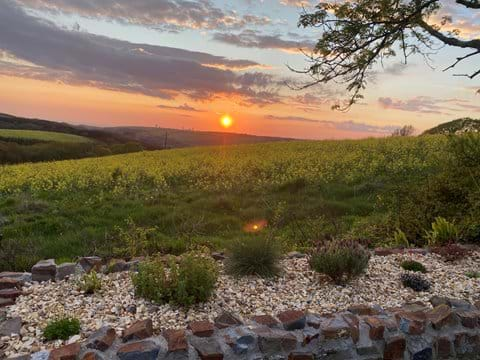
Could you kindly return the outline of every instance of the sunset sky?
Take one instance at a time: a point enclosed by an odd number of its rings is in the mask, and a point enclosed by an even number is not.
[[[318,30],[296,28],[301,9],[298,0],[238,0],[232,1],[200,0],[0,0],[0,112],[23,116],[101,126],[137,125],[221,131],[220,118],[228,113],[235,123],[228,131],[265,135],[320,139],[385,136],[398,126],[412,123],[419,131],[459,117],[480,117],[479,82],[441,72],[458,56],[469,52],[445,47],[432,56],[433,69],[426,65],[421,57],[412,58],[406,67],[399,58],[377,67],[375,78],[365,93],[365,100],[345,113],[331,110],[332,103],[347,96],[342,86],[318,86],[302,91],[291,90],[286,84],[302,83],[309,80],[288,70],[287,65],[300,70],[307,65],[305,57],[299,50],[312,48],[318,36]],[[465,38],[478,37],[480,33],[480,12],[469,12],[446,0],[443,12],[431,20],[432,24],[448,12]],[[478,56],[460,66],[457,71],[461,73],[471,72],[478,64]]]

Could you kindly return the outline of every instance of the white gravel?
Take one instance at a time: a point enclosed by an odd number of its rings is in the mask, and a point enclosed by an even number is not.
[[[23,288],[30,294],[18,298],[16,304],[7,310],[8,317],[21,316],[24,322],[21,336],[0,339],[7,344],[7,356],[24,352],[38,351],[62,345],[61,341],[46,343],[41,341],[42,330],[48,321],[62,315],[74,316],[80,319],[82,326],[82,338],[87,338],[89,334],[103,325],[112,325],[119,333],[136,319],[152,318],[156,329],[173,328],[184,328],[189,321],[207,319],[212,320],[225,309],[247,318],[257,314],[274,314],[289,309],[300,309],[318,313],[328,313],[344,309],[353,304],[376,304],[386,307],[398,306],[411,301],[427,301],[434,295],[458,298],[473,302],[480,301],[480,279],[470,279],[464,274],[468,271],[480,271],[480,253],[476,252],[470,256],[455,263],[446,263],[436,254],[421,255],[413,254],[393,255],[385,257],[373,256],[370,261],[367,273],[344,287],[332,285],[326,278],[311,271],[306,259],[289,259],[283,261],[284,275],[274,280],[266,280],[253,277],[238,279],[225,275],[222,269],[215,295],[210,302],[194,308],[187,312],[167,305],[155,307],[142,299],[136,299],[129,274],[123,273],[101,276],[103,288],[100,292],[90,296],[85,295],[78,291],[75,280],[53,283],[35,284]],[[417,293],[402,286],[399,280],[402,270],[399,265],[404,259],[412,259],[422,262],[428,270],[426,277],[432,284],[431,291],[424,293]],[[137,314],[132,314],[125,310],[131,305],[137,306]]]

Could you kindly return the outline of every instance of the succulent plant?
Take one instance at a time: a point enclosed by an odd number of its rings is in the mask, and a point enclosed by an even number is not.
[[[423,291],[427,291],[430,289],[431,285],[429,281],[425,279],[420,275],[418,274],[409,273],[405,273],[401,275],[401,280],[404,287],[408,287],[418,292]]]

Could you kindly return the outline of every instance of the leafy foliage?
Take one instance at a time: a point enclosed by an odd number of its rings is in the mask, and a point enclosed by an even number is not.
[[[421,275],[417,274],[407,273],[405,273],[401,275],[401,280],[404,287],[408,287],[412,289],[417,292],[422,292],[427,291],[429,290],[431,286],[430,282],[423,278]]]
[[[431,251],[443,257],[447,261],[451,261],[451,262],[463,259],[467,256],[470,255],[471,251],[457,244],[451,243],[453,244],[448,244],[444,246],[436,247],[432,247]]]
[[[310,265],[314,271],[327,275],[337,284],[345,284],[353,278],[363,273],[367,268],[370,256],[370,253],[355,241],[350,241],[335,240],[319,244],[315,250],[310,255]]]
[[[426,273],[427,271],[424,265],[419,262],[411,260],[406,260],[401,263],[401,267],[405,270],[408,271],[417,272]]]
[[[98,275],[95,271],[91,271],[91,272],[83,275],[78,284],[79,289],[85,293],[86,294],[92,294],[102,289],[102,283]]]
[[[197,253],[188,253],[181,257],[178,264],[172,257],[164,263],[164,260],[157,258],[141,263],[137,274],[131,275],[137,296],[140,296],[159,304],[171,303],[177,305],[186,306],[190,306],[194,304],[207,301],[213,293],[216,281],[218,276],[218,271],[215,263],[212,259]]]
[[[480,272],[478,271],[470,271],[465,274],[468,278],[475,279],[480,279]]]
[[[229,249],[229,255],[226,264],[227,272],[235,276],[242,276],[255,275],[263,277],[272,277],[279,274],[281,270],[279,264],[281,253],[279,244],[272,238],[261,236],[257,236],[244,239],[233,241]]]
[[[44,338],[48,341],[57,340],[68,340],[71,336],[76,335],[80,333],[80,322],[78,319],[65,317],[60,319],[49,322],[44,330],[43,334]]]
[[[445,219],[441,217],[437,217],[432,224],[432,230],[426,233],[426,238],[430,246],[440,246],[448,244],[457,241],[459,235],[458,228],[454,224],[449,222]]]

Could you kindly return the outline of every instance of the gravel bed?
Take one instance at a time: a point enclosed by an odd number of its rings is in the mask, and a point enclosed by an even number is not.
[[[6,310],[9,317],[20,316],[24,322],[20,336],[0,339],[7,344],[7,355],[36,351],[61,346],[63,341],[44,343],[41,339],[42,331],[48,321],[63,315],[74,316],[80,319],[82,326],[81,338],[87,338],[90,333],[104,325],[111,325],[120,333],[130,324],[137,319],[151,318],[156,329],[175,328],[184,328],[189,321],[212,319],[226,309],[245,318],[260,314],[274,314],[289,309],[300,309],[318,313],[328,313],[345,309],[352,304],[377,304],[387,308],[401,305],[406,302],[419,301],[427,302],[434,295],[459,298],[472,302],[480,301],[480,279],[471,279],[466,276],[466,271],[480,271],[480,252],[475,252],[471,256],[454,263],[446,263],[437,255],[406,254],[385,256],[372,256],[366,273],[344,287],[332,285],[326,278],[311,271],[305,258],[283,260],[284,275],[273,280],[266,280],[253,277],[238,279],[225,275],[222,268],[215,295],[211,301],[186,311],[166,305],[156,306],[135,297],[131,281],[128,273],[101,275],[103,288],[99,293],[87,296],[79,292],[75,280],[31,285],[24,288],[29,294],[17,299],[17,303]],[[402,287],[399,279],[402,271],[399,265],[405,258],[423,262],[429,272],[425,276],[432,284],[431,291],[418,293]],[[134,306],[137,312],[130,312]]]

